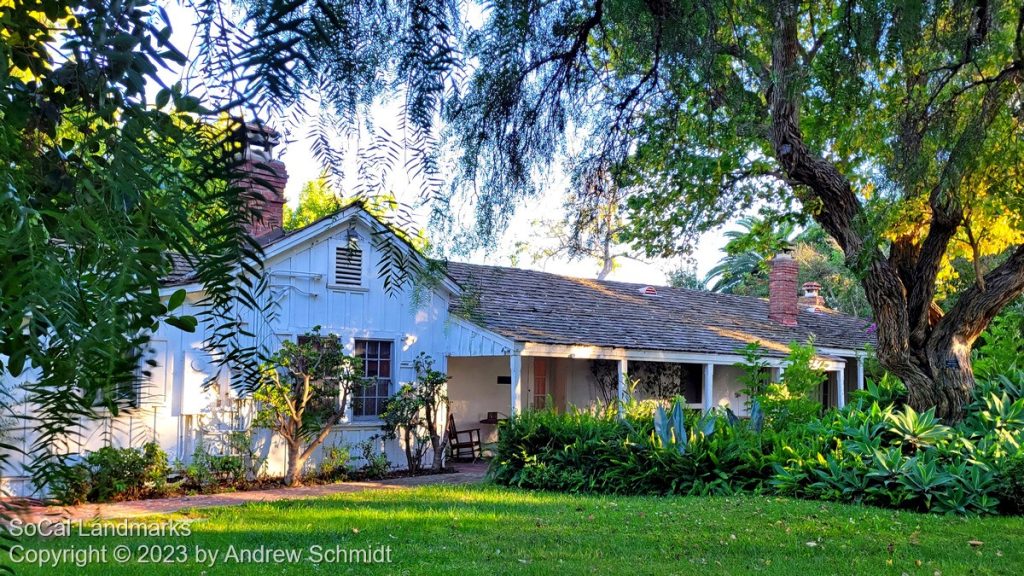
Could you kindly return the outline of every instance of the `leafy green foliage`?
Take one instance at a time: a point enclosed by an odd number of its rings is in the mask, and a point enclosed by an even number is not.
[[[1000,471],[1000,484],[997,494],[1000,501],[1008,513],[1017,514],[1024,514],[1024,453],[1019,453],[1005,461]]]
[[[1020,302],[1005,309],[995,318],[981,338],[980,344],[975,348],[974,357],[974,366],[977,373],[983,376],[998,377],[1001,370],[1010,367],[1021,367],[1021,358],[1024,358],[1024,302]]]
[[[360,469],[361,475],[368,479],[381,479],[386,477],[390,472],[392,465],[386,453],[382,450],[378,450],[378,443],[376,438],[371,438],[359,443],[358,447],[360,451],[363,464]]]
[[[724,233],[729,240],[724,249],[726,254],[718,264],[711,269],[703,281],[715,291],[763,297],[768,297],[768,279],[771,258],[782,250],[788,250],[799,266],[798,283],[817,282],[822,286],[820,294],[829,308],[857,317],[870,317],[871,310],[859,278],[846,265],[844,256],[838,245],[814,222],[807,222],[802,230],[798,233],[793,222],[786,220],[774,225],[770,219],[749,217],[738,220],[741,230],[731,230]]]
[[[261,313],[260,248],[245,232],[255,213],[254,191],[236,185],[242,170],[238,153],[249,137],[239,122],[220,119],[220,108],[206,108],[180,84],[165,85],[158,71],[179,69],[186,57],[170,42],[171,30],[164,10],[147,0],[111,3],[32,1],[5,4],[0,14],[0,249],[0,371],[22,378],[16,400],[33,406],[27,470],[36,486],[58,480],[68,463],[53,450],[74,427],[101,414],[116,416],[136,403],[118,392],[137,384],[150,335],[162,322],[192,332],[202,323],[208,334],[206,344],[222,369],[231,369],[235,383],[241,388],[258,376],[258,350],[242,317]],[[172,271],[177,258],[188,262],[196,272],[185,280],[202,289],[204,313],[184,311],[184,291],[163,289],[160,281]],[[154,99],[147,96],[148,87],[160,87]]]
[[[707,418],[696,411],[683,411],[681,403],[676,401],[669,416],[664,410],[653,418],[649,403],[646,416],[625,409],[626,420],[619,420],[614,410],[591,412],[575,410],[562,414],[546,411],[527,411],[502,424],[489,474],[495,482],[521,487],[583,492],[682,494],[728,494],[755,484],[758,476],[769,471],[749,456],[756,452],[757,436],[742,422],[731,423],[723,412]]]
[[[170,469],[166,453],[155,443],[150,442],[139,448],[117,448],[106,446],[89,454],[83,462],[70,466],[53,486],[53,497],[64,504],[76,504],[84,502],[105,502],[136,499],[162,493]]]
[[[812,398],[812,394],[818,391],[825,381],[825,371],[815,366],[816,351],[812,341],[805,344],[791,343],[789,352],[785,360],[785,369],[778,382],[772,382],[771,373],[763,357],[763,350],[757,342],[750,343],[742,351],[744,362],[740,364],[744,374],[740,378],[743,393],[749,398],[748,407],[753,418],[756,406],[757,424],[781,430],[794,425],[805,425],[820,414],[822,408],[820,402]]]
[[[203,442],[198,442],[189,463],[178,468],[182,476],[182,486],[185,490],[200,493],[211,493],[226,487],[234,487],[246,479],[246,468],[245,461],[242,456],[235,454],[218,454],[210,452],[208,448]]]
[[[767,271],[769,261],[776,254],[782,251],[791,249],[795,241],[795,225],[789,221],[775,226],[771,220],[749,217],[738,219],[739,230],[728,230],[723,234],[728,240],[724,248],[725,256],[713,267],[708,271],[705,282],[714,291],[719,292],[745,294],[749,293],[745,288],[752,278]]]
[[[1021,441],[1024,437],[1024,399],[1013,400],[987,386],[989,392],[980,392],[968,418],[953,428],[940,423],[932,412],[918,413],[910,407],[881,404],[866,393],[842,410],[829,410],[822,417],[760,428],[753,421],[739,420],[724,410],[705,414],[684,411],[678,399],[668,411],[660,404],[644,413],[629,409],[621,420],[613,410],[559,414],[548,411],[526,411],[502,425],[489,475],[497,483],[522,487],[581,492],[604,492],[626,494],[728,494],[743,490],[944,513],[989,514],[1019,510],[1020,499],[1013,491],[1021,484]],[[1024,372],[1010,374],[1007,381],[1024,382]]]
[[[422,460],[430,445],[422,415],[423,406],[415,387],[411,384],[403,384],[397,393],[388,399],[386,407],[381,415],[385,439],[400,439],[405,452],[408,470],[414,473],[420,471],[422,467]]]
[[[239,457],[244,470],[244,480],[251,481],[259,479],[263,474],[267,458],[257,444],[254,438],[253,430],[251,428],[247,430],[230,432],[227,436],[227,446],[230,454]]]
[[[363,384],[360,360],[344,353],[340,339],[335,335],[321,335],[318,326],[300,338],[300,343],[285,341],[264,367],[263,380],[252,396],[258,407],[253,426],[268,428],[281,436],[289,447],[286,484],[295,485],[301,481],[302,468],[317,447],[323,443],[333,426],[344,417],[351,392]]]
[[[317,475],[320,479],[333,482],[337,482],[346,480],[351,472],[351,453],[349,445],[341,444],[336,444],[323,447],[320,461],[317,470]]]
[[[392,440],[400,436],[406,454],[408,470],[414,473],[422,470],[422,460],[428,448],[433,452],[432,470],[441,470],[448,439],[445,429],[446,424],[440,416],[447,413],[448,402],[447,389],[448,376],[433,368],[433,359],[422,352],[413,362],[418,377],[416,383],[403,385],[397,393],[388,400],[385,410],[382,414],[384,437]]]
[[[326,176],[321,176],[320,178],[306,182],[300,190],[297,208],[293,209],[288,205],[284,205],[283,228],[287,230],[294,230],[304,227],[321,218],[335,212],[341,208],[340,199],[330,186]]]

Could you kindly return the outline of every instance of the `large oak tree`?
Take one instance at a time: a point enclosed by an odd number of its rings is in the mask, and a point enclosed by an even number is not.
[[[254,88],[289,106],[315,97],[321,110],[350,128],[370,115],[369,101],[397,93],[403,131],[373,140],[382,162],[401,156],[422,176],[444,212],[453,199],[440,183],[439,153],[451,142],[461,160],[455,190],[471,190],[483,232],[500,229],[512,205],[536,192],[538,177],[556,158],[568,157],[579,170],[612,175],[629,194],[630,239],[653,256],[687,250],[696,236],[751,208],[813,217],[837,242],[863,284],[877,322],[879,360],[907,384],[915,408],[935,407],[944,418],[957,419],[973,385],[970,347],[996,313],[1024,291],[1024,251],[1020,232],[1021,80],[1024,73],[1024,6],[1011,1],[795,0],[672,0],[503,1],[478,9],[457,2],[320,0],[313,2],[245,1],[247,18],[239,37],[259,39],[235,64],[262,79]],[[937,287],[952,258],[962,256],[978,262],[977,282],[952,297],[946,310],[936,305]],[[983,257],[1001,253],[1000,265],[984,270]],[[465,14],[482,14],[480,26],[464,24]],[[410,155],[392,153],[403,145]]]

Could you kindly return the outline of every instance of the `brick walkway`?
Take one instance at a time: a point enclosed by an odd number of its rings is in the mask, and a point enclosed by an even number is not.
[[[398,478],[374,482],[348,482],[333,484],[191,496],[102,504],[90,504],[68,507],[32,507],[17,515],[25,521],[37,522],[43,519],[53,520],[62,519],[80,520],[101,519],[117,519],[173,513],[186,509],[238,505],[250,502],[266,502],[315,498],[338,494],[353,493],[368,490],[397,490],[432,484],[466,484],[480,482],[485,474],[487,464],[478,462],[470,464],[456,464],[457,472],[451,473]]]

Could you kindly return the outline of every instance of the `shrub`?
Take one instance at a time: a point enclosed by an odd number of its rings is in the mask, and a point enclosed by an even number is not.
[[[892,378],[884,378],[843,410],[830,410],[810,421],[760,429],[753,421],[741,421],[725,408],[706,415],[684,409],[679,399],[668,410],[659,405],[638,417],[636,405],[620,420],[613,409],[568,412],[526,411],[502,424],[488,476],[496,483],[535,489],[633,494],[727,494],[742,490],[816,499],[850,502],[939,513],[969,514],[1020,513],[1024,504],[1024,399],[1010,396],[1024,385],[1023,373],[1013,372],[979,385],[965,421],[951,427],[939,422],[932,410],[921,413],[893,403],[901,388]]]
[[[806,344],[792,343],[786,359],[787,366],[779,382],[772,382],[759,344],[754,342],[743,350],[744,360],[740,365],[744,372],[741,378],[742,390],[749,398],[748,407],[752,415],[759,413],[765,427],[778,430],[793,426],[801,426],[817,418],[821,412],[821,404],[811,398],[811,394],[817,390],[825,380],[825,372],[813,364],[816,351],[811,341]]]
[[[391,468],[391,463],[386,454],[382,451],[378,451],[376,447],[376,438],[370,438],[360,443],[359,445],[364,463],[360,470],[365,478],[370,479],[380,479],[387,476]]]
[[[323,455],[317,471],[317,476],[323,480],[334,481],[343,481],[347,479],[350,472],[350,465],[351,455],[349,445],[334,445],[323,448],[322,456]]]
[[[228,445],[231,453],[238,456],[241,460],[244,472],[244,479],[248,481],[254,481],[258,479],[262,476],[267,457],[261,456],[254,439],[251,429],[245,431],[235,431],[228,434],[227,439]]]
[[[986,379],[996,378],[1001,372],[1023,368],[1020,360],[1024,355],[1024,302],[1019,301],[1003,309],[991,322],[974,348],[973,359],[973,367],[976,373]]]
[[[395,395],[391,396],[387,401],[385,409],[381,415],[383,422],[384,439],[400,439],[405,452],[407,468],[411,473],[417,473],[422,467],[422,461],[430,444],[424,427],[422,413],[423,409],[422,402],[414,387],[410,384],[404,384]]]
[[[1011,514],[1024,514],[1024,452],[1018,452],[1014,457],[1007,459],[1001,467],[999,483],[997,494],[1002,506],[1002,511]]]
[[[161,494],[165,491],[167,483],[167,478],[171,470],[166,452],[160,446],[154,442],[150,442],[143,446],[144,474],[144,482],[148,486],[157,494]]]
[[[191,462],[180,469],[184,478],[183,488],[201,493],[209,493],[222,486],[235,486],[245,479],[245,465],[241,456],[232,454],[224,455],[209,454],[203,442],[199,442],[194,450]]]
[[[65,467],[49,487],[54,498],[66,504],[75,504],[87,501],[96,502],[118,501],[162,494],[166,485],[166,479],[169,469],[166,453],[155,443],[148,443],[140,448],[117,448],[106,446],[87,455],[81,462]]]
[[[728,416],[724,409],[707,418],[696,411],[684,410],[682,399],[677,399],[666,415],[638,420],[617,418],[614,411],[573,411],[563,414],[546,411],[527,411],[502,424],[489,475],[497,483],[523,487],[579,492],[602,492],[628,494],[729,494],[756,483],[762,468],[758,460],[748,456],[756,450],[756,436],[748,428],[747,423]],[[666,427],[667,414],[671,414],[671,432]]]
[[[433,358],[421,352],[414,361],[417,378],[415,384],[404,384],[395,395],[388,399],[385,409],[381,417],[384,422],[382,428],[385,439],[397,439],[400,434],[406,457],[408,470],[414,473],[422,470],[422,462],[428,448],[432,450],[433,455],[431,469],[437,472],[441,469],[448,439],[443,429],[445,423],[440,420],[443,409],[449,405],[445,387],[450,377],[433,368]]]
[[[60,503],[67,505],[76,505],[86,502],[92,489],[91,476],[88,466],[84,462],[65,466],[51,483],[50,489],[51,497]]]

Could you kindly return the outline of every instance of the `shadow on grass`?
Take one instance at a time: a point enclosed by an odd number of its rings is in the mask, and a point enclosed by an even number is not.
[[[195,548],[224,551],[266,548],[391,548],[392,564],[328,566],[307,561],[291,564],[224,563],[205,567],[197,563],[146,565],[90,565],[75,569],[74,574],[206,574],[214,575],[354,573],[363,574],[620,574],[624,573],[777,574],[854,574],[1013,573],[1024,561],[1024,520],[1018,518],[958,519],[843,505],[750,496],[709,498],[578,496],[483,486],[463,487],[433,486],[411,490],[349,494],[314,500],[281,501],[193,511],[178,517],[194,519],[190,537],[83,538],[35,541],[28,545],[59,550],[75,546],[188,546],[193,561]],[[19,567],[18,574],[70,573],[52,569]],[[971,547],[969,540],[985,541],[980,547]]]

